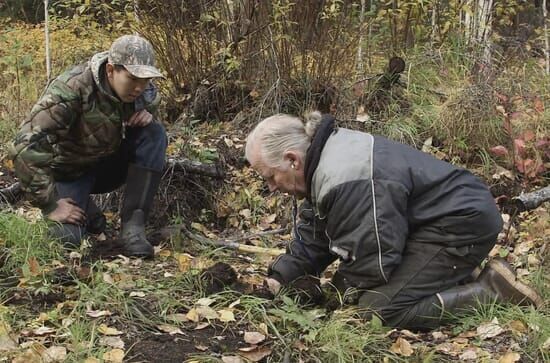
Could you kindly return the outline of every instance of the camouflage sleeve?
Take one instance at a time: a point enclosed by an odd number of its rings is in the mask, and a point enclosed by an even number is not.
[[[56,206],[54,190],[54,182],[50,168],[54,153],[52,144],[56,142],[56,131],[68,128],[77,118],[81,105],[79,92],[74,90],[66,83],[58,79],[53,81],[39,101],[34,105],[28,117],[23,123],[20,130],[11,146],[9,151],[10,157],[14,162],[15,172],[21,183],[22,188],[32,203],[42,209],[45,214],[54,210]]]

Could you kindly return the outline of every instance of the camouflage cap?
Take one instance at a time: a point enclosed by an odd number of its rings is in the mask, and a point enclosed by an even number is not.
[[[164,77],[160,71],[155,66],[155,57],[153,48],[149,41],[137,35],[124,35],[115,40],[112,44],[108,56],[108,60],[110,63],[124,66],[133,76],[140,78],[147,78]]]

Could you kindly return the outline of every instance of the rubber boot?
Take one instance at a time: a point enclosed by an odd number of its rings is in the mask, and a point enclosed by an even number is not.
[[[518,305],[533,305],[539,308],[543,303],[542,297],[532,288],[518,280],[515,272],[511,265],[504,260],[499,258],[492,259],[480,274],[476,281],[483,285],[495,294],[497,301],[505,303],[510,303]]]
[[[468,309],[475,307],[479,304],[502,303],[510,303],[520,305],[533,305],[538,307],[544,302],[536,291],[518,280],[512,267],[502,259],[493,259],[486,266],[474,282],[454,287],[422,300],[400,317],[402,321],[394,322],[394,325],[412,329],[422,330],[435,328],[450,316],[454,316],[467,313]]]
[[[125,254],[132,257],[152,258],[154,254],[154,249],[147,239],[145,233],[145,224],[155,195],[161,178],[161,172],[138,166],[134,164],[130,164],[128,170],[127,181],[121,213],[121,223],[122,225],[120,237],[124,244]]]

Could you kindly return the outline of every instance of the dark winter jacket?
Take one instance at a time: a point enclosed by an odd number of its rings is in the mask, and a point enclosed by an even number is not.
[[[370,288],[387,283],[394,269],[401,263],[402,253],[407,243],[435,243],[451,247],[460,247],[494,240],[502,227],[502,220],[492,196],[484,183],[468,171],[437,159],[413,148],[378,136],[333,126],[334,119],[325,117],[307,153],[305,171],[309,195],[301,206],[294,240],[288,247],[286,253],[278,257],[270,267],[272,277],[287,283],[304,274],[318,274],[337,258],[341,260],[338,271],[353,287]]]

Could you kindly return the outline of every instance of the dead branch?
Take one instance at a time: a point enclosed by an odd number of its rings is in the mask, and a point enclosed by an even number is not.
[[[224,176],[224,172],[222,168],[214,165],[209,165],[183,158],[181,159],[169,158],[167,162],[167,168],[184,171],[185,173],[202,175],[214,178],[218,178],[222,179]],[[9,186],[0,189],[0,199],[8,203],[13,203],[22,192],[21,186],[19,182],[17,182]]]
[[[514,198],[517,208],[521,211],[525,211],[535,209],[543,203],[550,200],[550,185],[543,188],[533,192],[527,193],[523,193],[517,197]]]
[[[19,195],[21,191],[21,187],[19,182],[17,182],[7,187],[3,188],[0,189],[0,200],[3,200],[7,202],[7,203],[11,203],[16,200]]]
[[[202,163],[197,161],[193,161],[185,158],[176,159],[178,158],[168,158],[166,167],[169,169],[172,168],[175,170],[180,170],[190,174],[197,174],[219,179],[223,179],[225,174],[222,168],[215,165],[211,165]]]
[[[159,230],[154,233],[154,239],[160,239],[164,240],[174,236],[175,235],[181,233],[189,238],[204,244],[213,245],[225,248],[234,249],[243,252],[265,254],[277,256],[285,252],[283,249],[267,248],[238,243],[238,241],[243,241],[264,236],[278,234],[286,232],[287,228],[282,228],[278,229],[248,234],[241,236],[228,239],[213,240],[191,232],[187,229],[185,225],[180,224],[165,227]]]

